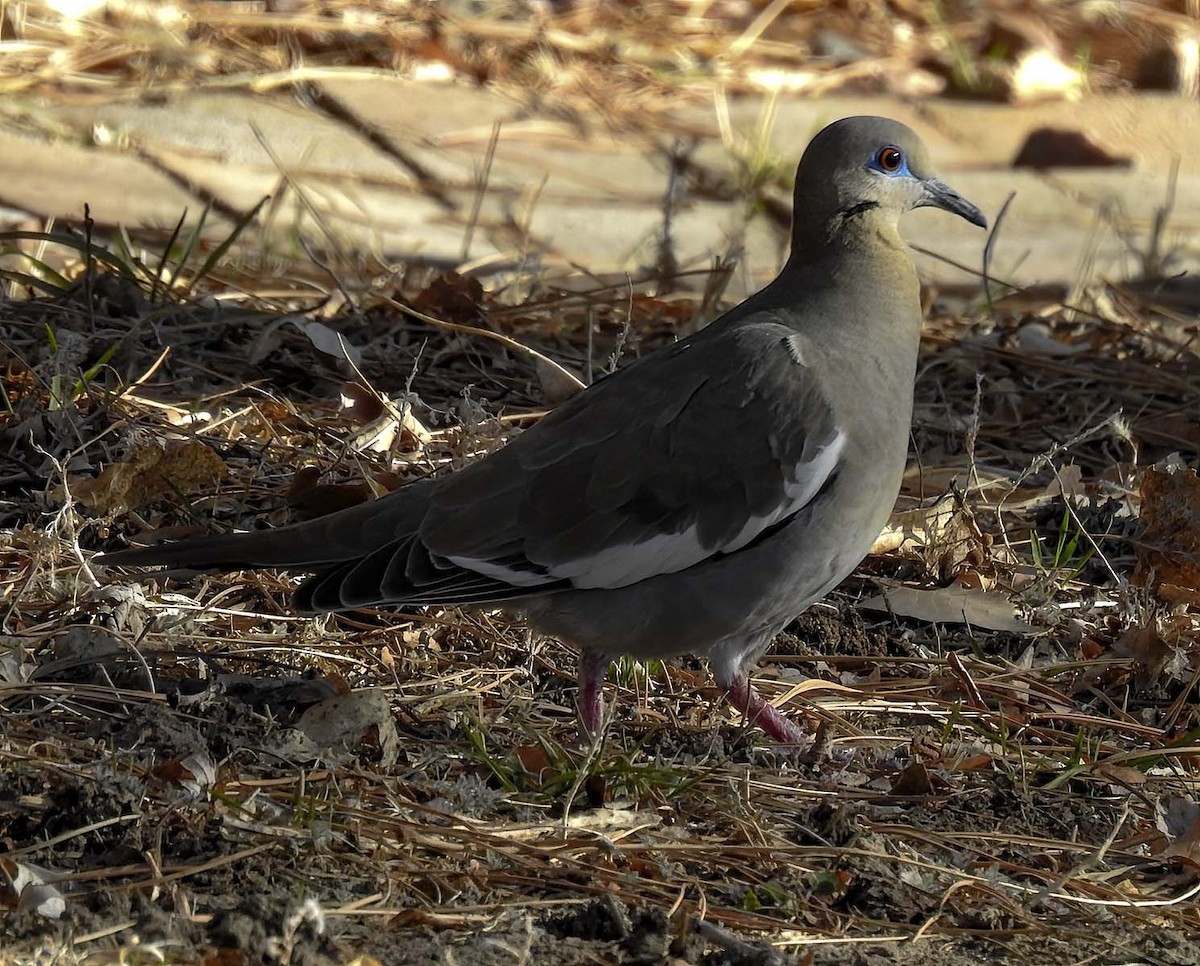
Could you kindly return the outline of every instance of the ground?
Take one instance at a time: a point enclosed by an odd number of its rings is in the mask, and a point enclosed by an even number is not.
[[[104,569],[94,555],[138,540],[307,519],[478,457],[604,370],[668,344],[711,311],[721,272],[676,273],[666,239],[653,267],[612,285],[525,259],[455,271],[414,257],[393,265],[301,246],[292,258],[203,242],[183,232],[131,241],[97,231],[95,249],[60,230],[0,241],[27,254],[0,267],[0,716],[1,959],[18,963],[667,963],[929,964],[1198,963],[1200,956],[1196,682],[1200,679],[1197,308],[1186,284],[1145,270],[1128,284],[1089,276],[1071,291],[929,285],[909,473],[891,525],[854,577],[786,629],[756,672],[758,687],[818,735],[814,750],[778,746],[737,718],[696,659],[614,666],[606,686],[612,721],[600,745],[580,741],[575,712],[575,653],[500,612],[437,610],[298,617],[287,605],[294,576],[264,573],[155,576]],[[1161,249],[1142,269],[1171,262]]]

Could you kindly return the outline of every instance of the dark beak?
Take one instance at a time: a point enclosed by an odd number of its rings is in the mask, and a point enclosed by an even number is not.
[[[974,225],[987,229],[988,222],[981,210],[940,180],[930,179],[922,182],[924,191],[922,199],[917,203],[917,207],[926,206],[933,206],[958,215]]]

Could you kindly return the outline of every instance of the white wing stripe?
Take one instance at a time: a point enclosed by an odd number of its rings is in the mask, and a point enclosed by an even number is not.
[[[812,460],[797,465],[791,478],[785,482],[784,491],[787,498],[768,515],[751,517],[738,535],[719,548],[723,552],[736,551],[753,541],[761,532],[800,509],[812,500],[831,475],[839,462],[845,443],[845,435],[840,429],[829,443],[816,452]]]
[[[448,556],[444,558],[455,565],[482,575],[502,581],[511,585],[521,587],[525,586],[534,587],[553,582],[558,577],[544,575],[529,571],[512,569],[496,562],[459,556]]]
[[[784,500],[769,513],[751,517],[736,535],[717,548],[706,548],[700,543],[698,528],[694,526],[677,533],[664,533],[636,543],[607,547],[594,554],[565,562],[549,569],[546,575],[510,568],[495,562],[460,556],[446,557],[453,564],[516,586],[534,587],[567,578],[579,589],[616,589],[657,575],[677,572],[693,565],[716,553],[736,551],[751,543],[760,533],[802,508],[815,497],[837,466],[846,442],[845,434],[840,431],[809,460],[798,464],[784,486]]]

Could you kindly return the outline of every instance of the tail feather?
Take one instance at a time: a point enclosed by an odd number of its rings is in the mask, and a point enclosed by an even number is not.
[[[101,556],[97,561],[107,566],[164,567],[174,571],[265,569],[313,571],[312,575],[297,588],[293,603],[298,610],[309,612],[337,611],[369,606],[419,606],[498,603],[530,595],[531,587],[514,585],[432,556],[416,534],[432,497],[433,481],[420,481],[383,498],[310,521],[274,529],[228,534],[123,550]],[[538,587],[538,592],[553,592],[568,586],[563,580]]]
[[[275,569],[294,570],[319,569],[362,558],[416,531],[429,504],[434,481],[418,481],[377,500],[345,509],[313,520],[272,529],[218,535],[151,546],[130,548],[103,555],[96,561],[106,566],[136,567],[162,566],[174,569],[198,570]]]

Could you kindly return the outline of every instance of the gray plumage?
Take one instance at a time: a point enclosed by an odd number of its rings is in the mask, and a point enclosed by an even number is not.
[[[450,476],[407,486],[380,500],[295,526],[117,552],[104,563],[215,569],[266,567],[316,571],[296,593],[299,609],[323,611],[373,605],[502,604],[527,615],[533,626],[581,647],[581,709],[586,727],[595,732],[603,716],[599,686],[610,658],[623,654],[644,658],[701,653],[736,706],[782,741],[801,741],[803,733],[750,689],[745,672],[785,624],[847,577],[878,536],[892,508],[905,466],[921,318],[917,274],[896,222],[909,209],[931,204],[986,226],[980,211],[932,176],[923,145],[910,129],[892,120],[863,117],[835,122],[816,136],[804,154],[796,179],[792,256],[774,282],[705,329],[598,382],[493,454]]]

